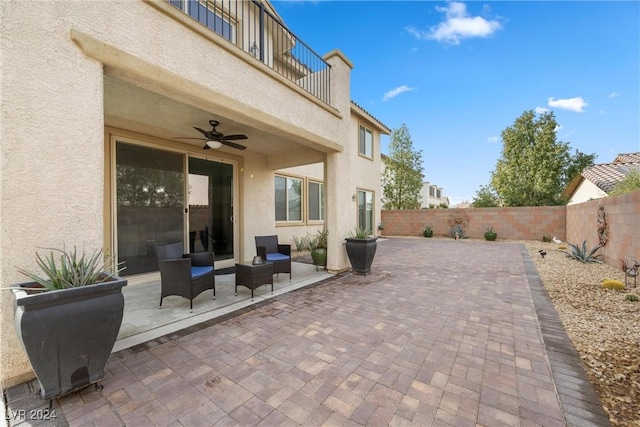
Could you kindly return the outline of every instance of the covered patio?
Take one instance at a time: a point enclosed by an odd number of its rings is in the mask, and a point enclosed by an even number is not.
[[[113,351],[116,352],[175,332],[236,311],[266,300],[332,277],[327,271],[306,263],[292,262],[292,278],[287,274],[274,275],[274,290],[272,294],[270,285],[265,285],[256,289],[252,300],[250,290],[243,286],[238,286],[238,295],[235,295],[235,274],[216,274],[216,300],[212,299],[212,292],[208,291],[204,292],[194,299],[193,310],[189,310],[189,300],[177,296],[165,297],[161,308],[158,307],[160,296],[160,282],[157,274],[135,280],[123,289],[125,300],[125,307],[122,325]]]

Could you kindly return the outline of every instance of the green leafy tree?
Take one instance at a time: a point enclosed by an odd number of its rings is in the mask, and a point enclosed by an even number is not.
[[[492,174],[491,184],[504,206],[531,206],[560,205],[566,203],[562,193],[569,181],[585,167],[593,163],[595,154],[585,155],[577,150],[573,156],[570,153],[570,148],[568,143],[557,140],[556,133],[558,126],[553,112],[546,112],[537,117],[533,110],[528,110],[516,119],[513,125],[503,130],[501,135],[503,143],[502,157],[498,161],[496,167]]]
[[[476,195],[472,201],[471,206],[476,208],[481,207],[500,207],[500,201],[498,196],[493,188],[489,185],[484,185],[479,187],[481,188],[476,192]]]
[[[382,180],[384,204],[385,209],[415,209],[420,207],[422,182],[422,151],[414,149],[408,128],[404,124],[392,131],[389,146],[389,153],[386,160]]]
[[[610,193],[610,196],[618,195],[640,190],[640,169],[632,169],[626,176],[623,180],[618,183]]]

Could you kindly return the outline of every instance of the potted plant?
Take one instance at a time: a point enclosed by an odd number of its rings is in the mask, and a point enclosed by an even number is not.
[[[41,398],[49,400],[98,382],[104,375],[104,368],[115,343],[123,317],[124,298],[120,289],[127,284],[127,280],[115,275],[121,271],[118,264],[104,259],[102,250],[79,254],[75,247],[69,251],[65,249],[49,249],[50,253],[43,257],[36,253],[36,262],[44,274],[40,276],[20,268],[18,270],[30,278],[30,282],[18,284],[11,287],[16,298],[15,315],[16,330],[39,382]]]
[[[309,251],[310,251],[313,263],[316,267],[321,267],[325,268],[327,261],[327,240],[328,232],[326,228],[321,229],[323,230],[319,230],[315,236],[311,236],[307,238],[307,246]]]
[[[356,228],[346,239],[346,248],[350,263],[352,267],[352,272],[365,275],[370,272],[371,267],[377,247],[377,237],[372,236],[371,231],[359,228]]]
[[[497,237],[497,233],[494,231],[493,226],[485,226],[485,231],[484,236],[487,241],[495,241]]]
[[[424,226],[423,231],[423,236],[428,238],[432,237],[433,233],[432,226],[428,224]]]

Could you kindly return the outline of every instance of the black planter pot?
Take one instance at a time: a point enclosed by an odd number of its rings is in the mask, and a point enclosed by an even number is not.
[[[370,272],[371,267],[377,248],[377,237],[373,237],[369,238],[346,238],[346,248],[350,263],[352,267],[352,272],[365,275]]]
[[[104,377],[104,369],[117,337],[123,317],[124,299],[121,289],[127,284],[127,280],[115,276],[114,280],[99,284],[69,289],[35,293],[29,296],[25,290],[13,290],[16,297],[15,326],[40,385],[42,398],[47,401],[95,383]],[[32,283],[18,285],[23,288],[38,286]]]

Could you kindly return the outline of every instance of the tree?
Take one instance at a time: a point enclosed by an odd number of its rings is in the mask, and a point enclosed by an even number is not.
[[[384,203],[384,209],[415,209],[420,207],[422,182],[422,150],[415,150],[407,127],[403,124],[399,128],[392,131],[389,146],[389,153],[386,160],[382,180]]]
[[[612,196],[623,194],[635,191],[640,190],[640,169],[632,169],[625,177],[624,179],[617,184],[615,186],[609,195]]]
[[[480,186],[480,189],[476,193],[476,195],[472,201],[471,206],[475,208],[482,207],[500,207],[500,201],[498,196],[493,188],[489,185],[484,186]]]
[[[552,112],[542,113],[537,119],[534,111],[528,110],[516,119],[513,125],[503,130],[501,135],[503,143],[502,157],[498,161],[495,169],[492,174],[491,184],[504,206],[529,206],[560,205],[567,202],[561,194],[569,181],[586,167],[592,164],[596,154],[586,155],[577,150],[571,157],[569,144],[556,139],[556,132],[558,125]]]

